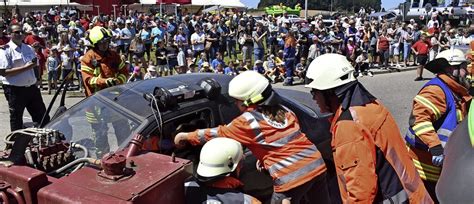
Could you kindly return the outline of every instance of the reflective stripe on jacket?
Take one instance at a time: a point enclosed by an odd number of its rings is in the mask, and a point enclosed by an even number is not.
[[[443,154],[443,149],[451,134],[454,130],[459,122],[462,121],[467,112],[468,103],[471,99],[465,88],[460,85],[455,81],[446,75],[440,74],[424,85],[413,101],[413,110],[410,119],[409,128],[405,137],[406,142],[409,147],[410,155],[422,179],[433,182],[437,182],[441,172],[441,168],[432,164],[432,158],[433,154]]]
[[[412,161],[409,156],[404,142],[399,132],[395,121],[386,108],[377,101],[373,101],[362,106],[352,106],[347,110],[343,111],[340,108],[336,113],[331,128],[333,135],[332,143],[333,153],[341,196],[344,203],[433,203],[418,174]]]
[[[449,137],[454,130],[458,123],[458,117],[456,107],[456,102],[452,92],[446,84],[439,78],[435,77],[424,85],[422,89],[428,86],[437,86],[441,88],[445,97],[446,110],[443,114],[436,106],[423,96],[419,95],[415,96],[415,100],[420,103],[433,110],[435,114],[436,121],[432,122],[428,121],[415,124],[409,127],[407,133],[405,137],[406,142],[412,147],[427,151],[429,147],[425,144],[419,138],[415,137],[433,129],[437,134],[442,146],[444,147]]]
[[[120,85],[126,83],[128,76],[128,71],[125,67],[125,64],[117,53],[113,51],[109,51],[105,57],[97,53],[94,49],[90,49],[81,59],[81,70],[83,81],[85,88],[85,93],[87,97],[98,91],[108,87],[106,80],[109,78],[114,78],[118,79]]]
[[[326,167],[320,153],[314,144],[309,141],[304,133],[302,133],[297,117],[293,112],[287,109],[285,125],[270,120],[260,113],[256,111],[245,112],[226,126],[220,126],[215,128],[198,130],[189,134],[189,141],[195,145],[202,144],[211,139],[218,136],[227,137],[237,140],[243,145],[250,149],[257,159],[263,162],[264,167],[268,170],[273,179],[275,192],[284,192],[294,188],[303,184],[322,174],[326,171]]]

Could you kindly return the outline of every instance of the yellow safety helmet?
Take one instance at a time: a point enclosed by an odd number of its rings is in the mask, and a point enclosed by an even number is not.
[[[89,35],[89,40],[93,46],[98,43],[104,40],[109,39],[113,36],[112,35],[111,31],[103,27],[99,26],[96,26],[90,30]]]

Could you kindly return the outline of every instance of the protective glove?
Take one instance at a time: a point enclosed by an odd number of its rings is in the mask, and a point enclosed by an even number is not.
[[[442,166],[443,164],[444,159],[444,155],[441,155],[437,156],[432,156],[432,163],[436,166]]]
[[[117,79],[113,78],[107,78],[106,81],[108,87],[114,86],[117,85],[118,81]]]

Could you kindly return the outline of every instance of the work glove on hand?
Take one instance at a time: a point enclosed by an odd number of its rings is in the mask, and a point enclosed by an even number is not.
[[[432,156],[432,163],[436,166],[442,166],[443,164],[444,159],[444,155],[441,155],[437,156]]]
[[[115,78],[107,78],[106,81],[108,87],[114,86],[118,84],[118,80]]]

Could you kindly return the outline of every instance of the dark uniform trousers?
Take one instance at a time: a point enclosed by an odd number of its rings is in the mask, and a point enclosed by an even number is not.
[[[10,125],[11,131],[13,131],[24,128],[23,123],[23,115],[25,107],[32,117],[32,121],[42,126],[50,121],[50,117],[47,115],[44,119],[42,124],[40,124],[46,111],[45,105],[42,98],[40,90],[38,89],[36,85],[26,86],[28,87],[22,87],[7,85],[3,85],[4,93],[5,97],[8,102],[10,115]]]

